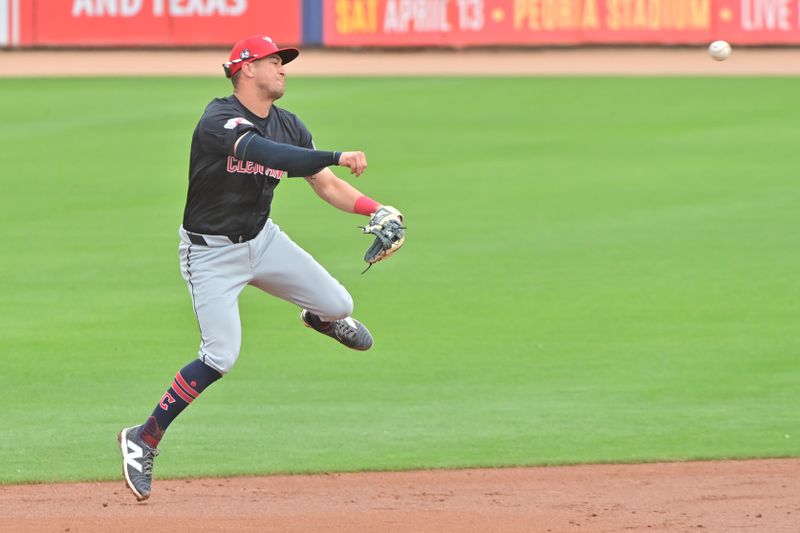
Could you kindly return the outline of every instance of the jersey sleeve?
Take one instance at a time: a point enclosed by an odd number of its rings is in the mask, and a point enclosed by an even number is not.
[[[312,134],[306,126],[300,119],[295,116],[296,126],[298,133],[299,142],[299,146],[312,149],[316,149],[313,140]]]
[[[198,133],[200,141],[206,150],[233,156],[235,141],[248,131],[257,131],[256,127],[248,119],[244,117],[241,111],[232,106],[215,106],[211,104],[202,117],[198,125]]]
[[[288,127],[290,134],[290,140],[288,142],[295,146],[313,150],[317,150],[312,138],[312,134],[300,118],[294,114],[285,110],[281,109],[282,119]],[[291,178],[298,177],[306,177],[317,173],[331,163],[329,163],[324,166],[311,169],[305,169],[303,173],[288,171],[287,176]]]

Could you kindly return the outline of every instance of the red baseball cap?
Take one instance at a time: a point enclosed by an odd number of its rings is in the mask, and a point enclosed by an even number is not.
[[[281,57],[283,64],[286,64],[293,60],[299,55],[300,51],[295,48],[279,48],[269,36],[257,35],[240,40],[232,48],[229,61],[223,64],[226,76],[230,78],[238,72],[242,67],[243,63],[263,58],[275,54]]]

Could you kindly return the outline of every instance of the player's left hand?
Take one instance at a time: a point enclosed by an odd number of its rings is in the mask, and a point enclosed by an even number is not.
[[[370,266],[375,263],[388,257],[394,253],[403,245],[405,234],[404,217],[396,208],[389,206],[381,206],[372,216],[368,225],[362,228],[363,233],[375,235],[375,239],[363,258]]]

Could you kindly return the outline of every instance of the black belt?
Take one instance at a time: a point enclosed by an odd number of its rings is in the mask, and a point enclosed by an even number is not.
[[[208,246],[207,240],[201,235],[186,231],[187,235],[191,243],[197,245]],[[253,238],[248,236],[242,235],[225,235],[224,237],[228,238],[232,243],[240,243],[247,242]]]

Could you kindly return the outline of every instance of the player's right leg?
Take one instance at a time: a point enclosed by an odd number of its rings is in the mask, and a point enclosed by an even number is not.
[[[139,501],[150,496],[153,460],[158,454],[157,446],[171,422],[210,385],[230,370],[238,357],[241,341],[241,329],[238,306],[238,296],[250,279],[249,252],[246,244],[215,248],[191,244],[183,233],[180,249],[181,271],[190,292],[201,335],[199,356],[179,371],[147,420],[143,424],[122,430],[118,437],[123,460],[123,471],[126,483]]]
[[[262,233],[252,241],[254,262],[254,275],[251,284],[273,295],[302,307],[301,318],[305,325],[336,340],[347,347],[358,350],[368,350],[373,344],[372,336],[366,327],[351,316],[353,309],[353,301],[348,291],[334,278],[308,253],[295,243],[269,219]]]

